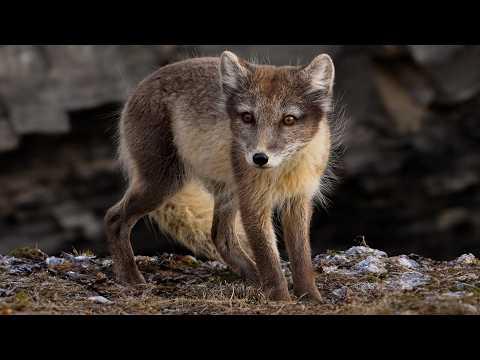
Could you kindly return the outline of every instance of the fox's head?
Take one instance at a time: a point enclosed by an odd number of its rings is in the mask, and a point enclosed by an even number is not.
[[[227,51],[220,56],[220,75],[226,109],[231,121],[231,128],[236,149],[244,155],[248,164],[261,168],[270,168],[277,167],[307,145],[317,133],[321,121],[325,121],[331,107],[334,77],[334,66],[330,57],[326,54],[316,57],[308,66],[300,67],[287,66],[279,67],[252,64]]]

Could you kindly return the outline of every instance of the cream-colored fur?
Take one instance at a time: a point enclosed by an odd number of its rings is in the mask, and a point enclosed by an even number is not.
[[[192,180],[183,189],[150,215],[164,232],[191,250],[194,254],[221,261],[211,238],[211,230],[213,214],[213,197],[202,184],[202,180],[213,180],[225,182],[233,190],[234,184],[230,157],[231,135],[228,120],[214,122],[203,122],[203,127],[192,127],[190,122],[180,117],[174,123],[175,142],[183,159],[191,168]],[[284,161],[279,167],[267,170],[257,170],[256,178],[252,180],[251,192],[271,192],[273,204],[280,207],[288,198],[305,193],[314,196],[321,197],[321,177],[327,168],[330,154],[330,130],[327,120],[321,122],[317,133],[309,144],[290,159]],[[252,254],[238,214],[237,225],[241,246],[247,253]]]

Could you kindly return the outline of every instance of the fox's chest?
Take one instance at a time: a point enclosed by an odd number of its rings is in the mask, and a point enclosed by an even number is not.
[[[276,175],[275,179],[272,183],[273,198],[275,202],[282,202],[283,200],[296,195],[307,194],[313,197],[320,189],[320,182],[322,177],[327,169],[330,156],[330,133],[327,125],[323,124],[320,128],[318,133],[312,141],[297,157],[280,168]]]

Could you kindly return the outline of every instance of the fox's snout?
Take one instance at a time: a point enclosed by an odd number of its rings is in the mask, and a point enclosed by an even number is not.
[[[268,155],[262,152],[258,152],[260,153],[255,153],[252,158],[254,164],[261,167],[266,165],[268,163],[269,159]]]
[[[279,166],[283,160],[283,156],[275,153],[262,150],[255,150],[246,154],[246,159],[248,163],[252,166],[263,169],[273,168]]]

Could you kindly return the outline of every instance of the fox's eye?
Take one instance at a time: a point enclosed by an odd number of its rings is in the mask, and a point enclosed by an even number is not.
[[[247,112],[241,114],[241,118],[244,123],[250,124],[254,122],[254,118],[252,114]]]
[[[295,124],[297,120],[293,115],[288,115],[283,118],[283,124],[287,126],[291,126]]]

